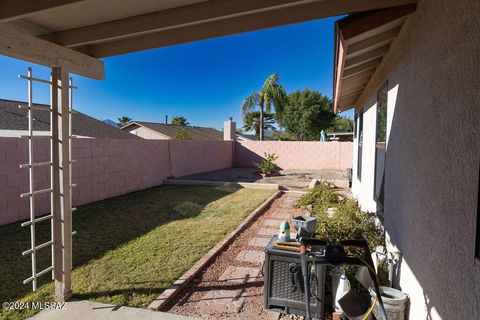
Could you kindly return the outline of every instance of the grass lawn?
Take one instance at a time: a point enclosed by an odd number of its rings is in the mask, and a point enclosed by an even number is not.
[[[74,268],[72,277],[74,298],[137,307],[145,307],[168,287],[216,244],[237,226],[256,207],[273,194],[273,190],[260,190],[206,187],[162,186],[79,207],[73,214],[73,229],[78,232],[73,239],[73,260]],[[23,285],[22,281],[31,276],[30,256],[22,257],[21,252],[29,248],[29,229],[20,227],[20,222],[0,227],[0,302],[21,300],[36,301],[53,301],[53,284],[49,275],[41,276],[37,293],[31,293],[31,284]],[[37,252],[37,270],[42,270],[50,265],[51,258],[50,249],[46,248]],[[37,245],[50,238],[50,223],[43,222],[37,226]],[[31,315],[32,311],[17,312],[0,310],[0,319],[20,319]]]

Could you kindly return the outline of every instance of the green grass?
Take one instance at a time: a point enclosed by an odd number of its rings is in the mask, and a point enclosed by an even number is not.
[[[203,187],[172,187],[162,186],[98,202],[80,207],[74,212],[73,227],[77,234],[73,239],[73,260],[74,268],[72,277],[74,298],[137,307],[145,307],[168,287],[216,244],[230,232],[252,211],[261,203],[274,193],[270,190],[261,190]],[[53,301],[53,284],[49,275],[42,275],[37,293],[31,293],[31,284],[23,285],[22,281],[30,276],[30,257],[21,257],[21,252],[29,248],[29,228],[20,228],[20,222],[0,227],[0,302],[21,300],[28,301]],[[50,266],[50,249],[46,248],[37,253],[38,271]],[[50,226],[47,222],[37,226],[37,245],[50,238]],[[0,319],[21,319],[31,315],[32,311],[18,312],[0,310]]]

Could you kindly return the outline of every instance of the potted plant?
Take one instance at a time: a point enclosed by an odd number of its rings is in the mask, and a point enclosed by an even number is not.
[[[275,173],[277,173],[278,167],[276,163],[275,162],[278,158],[277,154],[271,153],[266,153],[268,152],[264,153],[265,157],[265,158],[262,162],[253,164],[261,171],[260,173],[263,177],[270,176]]]

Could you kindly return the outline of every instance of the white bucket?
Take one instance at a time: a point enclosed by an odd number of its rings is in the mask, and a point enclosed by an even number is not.
[[[404,293],[396,289],[388,287],[381,286],[380,289],[382,299],[385,310],[387,315],[387,319],[384,319],[380,311],[381,309],[379,304],[376,305],[373,312],[375,316],[378,320],[405,320],[405,312],[408,300],[408,296]],[[375,293],[372,291],[372,303],[375,297]]]

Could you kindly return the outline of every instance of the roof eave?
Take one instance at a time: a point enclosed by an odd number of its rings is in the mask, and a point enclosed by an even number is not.
[[[380,64],[400,30],[407,16],[416,10],[416,4],[402,6],[350,15],[337,21],[335,25],[334,65],[333,102],[332,106],[335,113],[353,108]]]

